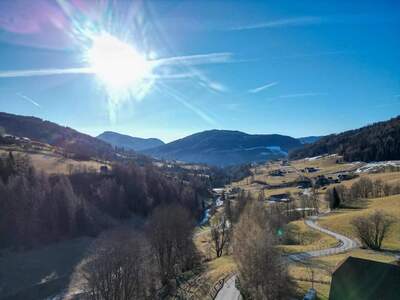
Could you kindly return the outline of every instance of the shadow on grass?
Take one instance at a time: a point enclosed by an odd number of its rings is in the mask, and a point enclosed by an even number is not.
[[[340,208],[344,209],[355,210],[363,209],[368,207],[368,206],[371,202],[371,200],[359,199],[361,200],[354,200],[349,203],[345,203],[341,204]]]
[[[0,287],[0,300],[23,300],[44,299],[59,294],[69,286],[70,280],[75,268],[87,254],[92,242],[92,238],[80,238],[51,245],[42,248],[20,253],[8,253],[0,258],[0,276],[1,280]]]

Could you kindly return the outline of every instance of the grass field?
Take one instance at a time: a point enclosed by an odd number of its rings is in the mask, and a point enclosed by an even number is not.
[[[391,250],[391,252],[380,252],[362,249],[356,249],[345,253],[312,259],[305,264],[293,263],[289,264],[289,271],[293,278],[302,280],[295,280],[303,296],[311,286],[311,273],[315,279],[324,282],[313,284],[318,294],[318,299],[328,299],[331,275],[337,265],[349,256],[353,256],[382,262],[391,263],[395,260],[392,251],[400,252],[400,195],[368,200],[364,208],[360,209],[340,209],[320,219],[320,225],[353,238],[356,237],[350,222],[355,217],[368,214],[379,208],[392,215],[396,221],[383,245],[385,250]],[[283,170],[291,170],[281,177],[270,177],[269,172],[275,169],[283,168],[278,163],[272,164],[266,164],[253,169],[254,179],[266,182],[270,184],[276,184],[293,181],[301,174],[310,177],[321,175],[329,176],[337,172],[354,171],[364,163],[337,163],[338,157],[331,156],[312,160],[301,160],[290,162],[290,166],[285,166]],[[279,245],[284,252],[291,253],[334,247],[338,243],[334,238],[309,228],[301,221],[296,221],[291,223],[297,226],[295,233],[299,235],[299,243],[295,245]],[[358,178],[342,182],[345,186],[349,187],[361,177],[367,177],[372,180],[379,179],[388,184],[400,184],[400,172],[382,172],[380,173],[361,173]],[[263,187],[261,184],[251,183],[251,176],[233,185],[250,192],[255,198]],[[291,192],[295,197],[301,190],[295,187],[290,188],[264,189],[266,197],[272,194]],[[306,167],[312,167],[319,168],[318,172],[304,174],[300,170]],[[323,199],[326,189],[319,189],[320,199]],[[322,201],[323,206],[321,210],[325,210],[326,202]]]
[[[42,171],[49,174],[68,174],[71,170],[84,169],[96,171],[99,171],[100,167],[104,164],[94,160],[83,161],[66,158],[60,155],[50,151],[39,151],[34,153],[21,151],[17,150],[13,150],[14,154],[28,155],[30,158],[34,166],[38,171]],[[0,148],[0,154],[8,154],[9,150]]]
[[[400,194],[392,196],[368,200],[368,207],[361,209],[341,209],[332,213],[329,215],[320,219],[320,224],[325,227],[337,232],[341,233],[350,237],[356,238],[355,232],[350,222],[356,217],[369,214],[378,209],[383,211],[393,216],[396,221],[387,237],[383,242],[383,248],[389,250],[395,250],[400,251]]]
[[[327,283],[317,283],[313,285],[317,292],[318,299],[328,299],[330,286],[331,276],[332,273],[340,263],[350,256],[355,257],[373,260],[386,263],[394,263],[394,256],[374,251],[361,249],[356,249],[354,250],[340,254],[311,259],[305,263],[293,263],[289,265],[289,271],[291,276],[296,279],[304,279],[302,281],[295,280],[303,294],[312,286],[311,280],[313,277],[315,281],[322,281]],[[303,281],[305,279],[309,281]]]
[[[290,225],[294,227],[293,233],[294,237],[298,243],[293,245],[281,245],[280,248],[286,253],[292,253],[319,250],[327,248],[334,247],[338,244],[338,241],[334,238],[330,236],[313,229],[310,229],[302,220],[290,222]]]

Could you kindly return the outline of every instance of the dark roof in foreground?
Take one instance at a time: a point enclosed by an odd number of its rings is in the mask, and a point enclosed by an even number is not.
[[[400,299],[400,266],[352,257],[349,257],[333,272],[329,300],[373,300],[385,300]]]

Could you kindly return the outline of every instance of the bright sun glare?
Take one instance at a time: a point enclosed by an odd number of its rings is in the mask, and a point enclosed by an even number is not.
[[[114,89],[129,88],[139,83],[151,74],[151,65],[132,45],[128,44],[109,34],[105,33],[93,38],[92,46],[86,53],[88,61],[93,72],[108,86]]]

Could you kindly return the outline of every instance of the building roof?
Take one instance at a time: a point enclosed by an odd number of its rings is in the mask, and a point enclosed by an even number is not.
[[[377,299],[382,300],[399,299],[400,291],[400,267],[392,264],[384,263],[352,257],[348,257],[333,273],[332,278],[329,300],[352,300],[357,299],[368,300]]]

